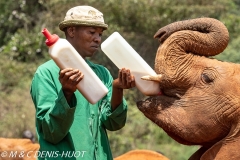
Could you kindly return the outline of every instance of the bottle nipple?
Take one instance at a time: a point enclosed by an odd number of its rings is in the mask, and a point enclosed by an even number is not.
[[[45,42],[47,46],[50,46],[54,44],[59,38],[59,36],[55,34],[52,35],[45,27],[42,31],[42,32],[46,38],[46,41]]]

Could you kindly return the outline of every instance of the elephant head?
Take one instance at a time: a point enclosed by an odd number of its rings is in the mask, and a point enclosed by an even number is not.
[[[172,23],[158,30],[153,37],[159,39],[160,43],[155,60],[155,70],[158,76],[144,76],[142,79],[159,82],[162,94],[160,95],[148,97],[146,100],[137,102],[138,109],[149,119],[155,123],[165,131],[168,135],[181,144],[190,145],[199,145],[202,147],[189,158],[192,160],[201,159],[205,160],[222,159],[240,159],[240,154],[239,150],[240,146],[240,65],[232,63],[219,61],[210,57],[221,53],[227,47],[229,39],[228,31],[224,24],[215,19],[209,18],[199,18],[195,19],[187,20]]]

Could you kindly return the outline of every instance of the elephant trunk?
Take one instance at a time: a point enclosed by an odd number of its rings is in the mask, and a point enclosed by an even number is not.
[[[202,56],[206,56],[207,57],[216,55],[220,53],[227,47],[229,39],[229,34],[227,29],[223,23],[215,19],[211,18],[199,18],[197,19],[196,19],[181,21],[170,24],[158,30],[154,36],[154,38],[158,38],[161,43],[163,43],[167,38],[171,41],[167,43],[169,44],[167,45],[176,44],[174,45],[179,45],[181,47],[179,49],[184,51],[187,53],[191,53]]]

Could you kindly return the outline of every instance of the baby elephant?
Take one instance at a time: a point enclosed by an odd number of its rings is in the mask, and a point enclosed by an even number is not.
[[[164,130],[168,135],[181,144],[190,145],[199,145],[202,147],[188,159],[193,160],[240,160],[240,64],[229,63],[216,60],[211,57],[220,53],[227,47],[229,39],[229,34],[227,29],[223,23],[215,19],[209,18],[198,18],[194,19],[181,21],[170,24],[158,30],[154,37],[159,39],[160,43],[155,60],[155,70],[158,76],[144,76],[145,80],[155,81],[159,82],[161,88],[162,94],[157,96],[152,96],[143,101],[136,102],[139,110],[148,118]]]

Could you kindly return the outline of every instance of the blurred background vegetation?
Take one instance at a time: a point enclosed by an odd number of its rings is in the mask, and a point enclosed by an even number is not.
[[[0,103],[0,137],[16,138],[21,137],[24,130],[28,129],[35,133],[35,123],[34,119],[35,109],[29,94],[29,89],[32,77],[38,65],[50,59],[41,31],[45,26],[51,32],[63,37],[65,36],[58,28],[58,23],[63,20],[66,11],[72,7],[79,5],[90,5],[102,11],[105,17],[105,22],[109,25],[109,29],[104,33],[103,42],[113,31],[118,31],[129,43],[147,62],[150,66],[154,68],[154,64],[155,54],[159,44],[153,37],[154,33],[161,27],[175,21],[201,17],[210,17],[215,18],[223,22],[228,28],[230,35],[230,41],[228,46],[223,53],[214,57],[220,60],[238,63],[240,62],[240,57],[238,52],[240,52],[240,0],[168,0],[68,0],[9,0],[5,1],[0,1]],[[125,92],[126,98],[129,104],[129,109],[127,123],[124,128],[116,132],[109,132],[109,137],[114,157],[133,149],[149,149],[161,152],[171,159],[176,160],[185,160],[194,152],[198,149],[198,146],[187,146],[181,145],[172,140],[165,132],[147,119],[143,115],[137,108],[135,101],[146,98],[134,88]],[[101,51],[90,59],[97,63],[102,64],[108,68],[115,78],[117,75],[117,68]]]

